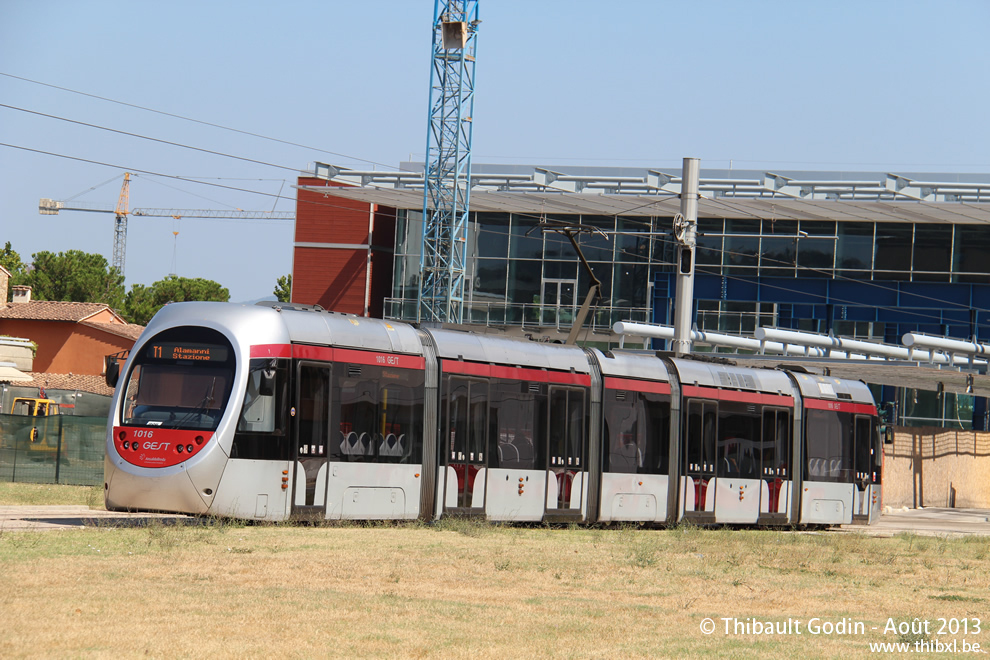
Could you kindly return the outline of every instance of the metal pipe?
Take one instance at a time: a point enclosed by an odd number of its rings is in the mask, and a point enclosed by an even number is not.
[[[754,335],[757,339],[767,341],[777,341],[789,344],[812,346],[825,349],[836,349],[873,356],[912,361],[921,361],[939,364],[967,365],[971,362],[966,358],[950,356],[940,353],[866,341],[774,328],[757,328]]]
[[[902,338],[902,343],[907,347],[911,348],[915,346],[932,349],[937,349],[956,354],[975,355],[990,355],[990,345],[969,342],[941,337],[936,337],[907,332]]]
[[[826,357],[829,352],[818,348],[784,344],[777,342],[762,342],[755,339],[733,335],[703,331],[691,330],[691,341],[714,346],[723,346],[746,350],[770,352],[768,353],[810,357]],[[671,326],[655,325],[623,321],[613,324],[613,331],[617,334],[672,340],[676,330]],[[856,358],[858,357],[842,353],[840,357]]]

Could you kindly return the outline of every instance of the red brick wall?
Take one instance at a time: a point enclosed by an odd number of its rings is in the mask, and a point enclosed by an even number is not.
[[[372,205],[298,189],[295,235],[295,243],[317,243],[360,246],[352,249],[294,246],[292,301],[304,304],[318,304],[328,310],[364,315],[368,283],[368,242],[369,222]],[[373,251],[369,315],[381,318],[383,309],[383,299],[391,291],[392,257],[395,228],[395,209],[376,208],[372,245],[385,247],[385,252]],[[321,179],[300,177],[299,186],[337,186]]]

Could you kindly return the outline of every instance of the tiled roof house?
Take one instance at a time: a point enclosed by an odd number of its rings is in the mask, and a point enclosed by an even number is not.
[[[144,326],[129,324],[106,304],[48,301],[31,301],[31,287],[13,286],[13,302],[6,302],[6,287],[3,287],[0,309],[0,335],[29,338],[37,345],[33,368],[34,373],[68,374],[100,376],[104,369],[104,356],[131,348]]]

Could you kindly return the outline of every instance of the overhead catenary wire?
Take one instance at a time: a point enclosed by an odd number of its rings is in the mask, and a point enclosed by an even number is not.
[[[22,150],[35,153],[109,167],[177,180],[184,181],[236,191],[271,197],[277,200],[282,199],[331,208],[345,209],[350,207],[342,205],[304,200],[298,200],[294,197],[290,197],[244,188],[226,185],[174,175],[135,168],[77,157],[0,142],[0,146]],[[918,312],[910,312],[910,315],[920,319],[935,321],[938,317]],[[777,285],[766,285],[781,290],[791,292],[797,292],[797,290]],[[861,301],[852,301],[836,300],[850,304],[859,304]],[[946,302],[930,298],[934,302],[939,302],[943,307]],[[531,219],[538,221],[540,216],[532,215]],[[864,282],[866,281],[847,278],[851,281]],[[818,269],[806,268],[809,270],[822,272]],[[730,275],[722,275],[730,279],[735,279]],[[967,309],[971,308],[959,305],[960,308]],[[881,308],[894,309],[890,307],[881,306]],[[658,239],[664,242],[671,242],[664,239]],[[734,278],[743,281],[744,277]],[[981,308],[977,308],[981,311],[988,311]],[[279,222],[277,221],[260,221],[264,222]],[[796,270],[803,267],[795,266]],[[721,253],[725,250],[716,250]],[[564,245],[563,241],[559,242]]]
[[[280,139],[211,122],[151,108],[139,105],[40,81],[0,71],[0,76],[3,76],[46,87],[132,108],[160,115],[178,119],[273,142],[336,156],[350,160],[391,168],[391,166],[371,160],[347,155],[342,153]]]
[[[367,163],[380,164],[367,159],[356,158],[335,152],[316,148],[224,126],[104,97],[0,72],[1,75],[101,100],[198,123],[251,136],[304,148],[311,149]],[[119,134],[210,154],[277,168],[299,172],[298,168],[248,158],[120,130],[0,103],[2,107]],[[627,210],[621,215],[626,221],[649,226],[648,222],[632,220],[627,213],[651,206],[667,198],[676,197],[676,194],[659,196],[641,205]],[[275,197],[275,205],[279,200],[298,201],[297,198],[282,197],[281,191],[284,187],[284,178],[278,194],[273,195],[259,191],[216,184],[220,188]],[[195,183],[207,183],[191,177],[184,177],[134,168],[121,168],[154,176]],[[106,166],[117,167],[106,163],[7,144],[1,144],[9,147]],[[760,255],[761,260],[811,272],[824,272],[824,270],[777,260]],[[917,295],[918,299],[928,299],[942,306],[955,305],[961,309],[971,309],[961,304],[925,296]],[[829,274],[835,279],[845,279],[866,284],[881,289],[885,287],[868,280],[849,278],[835,274]],[[737,211],[738,207],[724,200],[707,198],[711,201]],[[724,254],[753,257],[749,253],[739,253],[728,250],[712,250]],[[916,312],[908,313],[921,318],[936,320],[937,317]],[[766,285],[780,290],[793,292],[795,290],[775,285]],[[768,218],[752,216],[754,220],[772,220]],[[837,300],[849,304],[856,304],[860,301],[849,301]],[[331,204],[322,204],[328,207],[346,208]],[[736,279],[731,276],[719,273],[728,279]],[[515,214],[525,217],[527,214]],[[538,220],[538,216],[530,216]],[[740,282],[745,278],[739,277]],[[304,203],[315,204],[308,201]]]
[[[45,113],[6,104],[0,103],[0,108],[5,108],[91,128],[136,138],[204,153],[275,168],[298,172],[299,168],[286,166],[203,148],[135,133]]]

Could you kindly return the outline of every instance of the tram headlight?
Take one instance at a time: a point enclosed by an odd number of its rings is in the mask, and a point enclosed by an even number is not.
[[[183,454],[184,449],[183,445],[179,444],[176,447],[176,452],[181,454],[182,452]]]
[[[195,441],[197,445],[202,445],[204,441],[204,439],[202,435],[198,435],[195,437]]]
[[[123,449],[125,450],[129,449],[129,443],[128,441],[124,441],[122,444]]]
[[[194,450],[194,448],[192,444],[190,444],[186,446],[187,453],[192,453]]]

